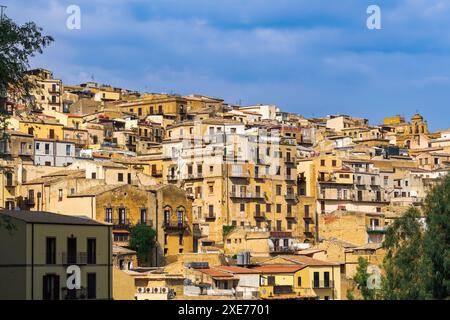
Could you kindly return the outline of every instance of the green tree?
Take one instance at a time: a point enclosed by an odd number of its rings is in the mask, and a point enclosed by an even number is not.
[[[356,286],[359,290],[364,300],[371,300],[375,299],[376,295],[376,290],[368,287],[368,281],[371,275],[368,272],[368,268],[369,264],[367,260],[361,257],[358,258],[358,263],[356,273],[353,279],[356,284]]]
[[[411,206],[402,217],[398,219],[388,228],[383,246],[386,250],[386,255],[383,263],[384,275],[382,279],[382,295],[384,299],[393,300],[409,299],[407,300],[426,299],[432,298],[429,290],[428,283],[430,276],[430,265],[428,257],[425,255],[424,244],[424,229],[423,225],[420,221],[421,216],[419,211]]]
[[[138,224],[131,229],[129,247],[137,252],[137,256],[139,263],[143,265],[148,264],[150,258],[150,254],[155,243],[155,237],[156,233],[151,227],[142,224]]]
[[[426,230],[424,240],[424,248],[426,257],[430,260],[431,276],[429,280],[430,291],[434,299],[450,299],[450,175],[447,175],[442,182],[430,191],[425,201],[424,210],[426,214]]]
[[[7,140],[6,129],[10,114],[6,110],[6,102],[8,94],[16,101],[21,100],[27,101],[30,92],[36,85],[29,80],[26,76],[26,72],[29,68],[29,59],[37,53],[41,54],[44,48],[52,42],[54,38],[42,34],[42,29],[33,22],[28,22],[23,25],[19,25],[6,16],[4,16],[0,23],[0,135],[0,139]]]

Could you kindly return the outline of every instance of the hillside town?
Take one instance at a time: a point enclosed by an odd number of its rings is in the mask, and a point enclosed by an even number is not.
[[[386,253],[382,245],[387,228],[412,206],[420,208],[429,190],[450,172],[450,129],[431,132],[426,119],[419,112],[408,116],[386,115],[383,123],[371,124],[368,119],[339,114],[307,118],[271,104],[234,105],[220,98],[196,94],[184,96],[175,94],[139,92],[92,82],[72,85],[55,78],[51,70],[35,69],[26,73],[35,86],[28,96],[17,99],[13,91],[0,106],[9,115],[0,134],[0,215],[13,227],[0,229],[0,299],[218,300],[264,300],[295,299],[344,300],[353,287],[359,258],[364,258],[374,270],[380,267]],[[143,225],[153,231],[152,247],[143,259],[132,242],[133,229]],[[76,265],[81,271],[81,287],[73,289],[67,287],[68,267]]]

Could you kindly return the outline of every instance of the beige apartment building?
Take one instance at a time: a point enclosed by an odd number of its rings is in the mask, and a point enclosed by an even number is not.
[[[54,79],[51,71],[43,69],[35,69],[27,71],[27,74],[32,82],[35,83],[36,87],[31,93],[31,101],[35,106],[37,108],[41,110],[52,110],[62,112],[62,108],[63,104],[62,96],[64,91],[62,81],[58,79]]]
[[[290,232],[292,237],[299,237],[302,231],[299,227],[297,184],[296,151],[295,140],[282,138],[275,132],[265,132],[257,127],[247,130],[244,124],[231,120],[210,118],[200,122],[191,122],[181,123],[167,128],[166,139],[163,143],[163,177],[165,183],[173,183],[183,187],[194,199],[194,217],[199,223],[203,235],[212,243],[223,243],[223,226],[255,227],[262,230],[285,231]]]
[[[25,300],[112,299],[112,260],[111,227],[87,218],[74,217],[46,212],[14,211],[0,211],[0,215],[7,218],[16,228],[12,231],[0,227],[0,266],[2,270],[0,274],[0,300],[6,299]],[[72,272],[69,267],[79,268],[80,288],[69,289],[67,282]]]

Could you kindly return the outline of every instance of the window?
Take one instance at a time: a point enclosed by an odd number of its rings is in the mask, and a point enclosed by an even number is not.
[[[277,231],[281,231],[282,229],[282,221],[280,220],[278,220],[277,219],[276,224]]]
[[[314,281],[313,279],[313,288],[319,288],[319,281],[320,277],[319,272],[314,272],[313,277]]]
[[[58,275],[50,274],[43,276],[43,300],[59,300],[60,284],[60,279]]]
[[[105,211],[105,222],[111,223],[112,221],[112,208],[106,208]]]
[[[329,288],[330,286],[330,273],[328,272],[324,272],[324,286],[325,288]]]
[[[289,220],[287,222],[287,228],[288,230],[292,230],[292,222],[293,221]]]
[[[31,204],[34,199],[34,190],[30,189],[29,191],[28,189],[28,201],[29,199]]]
[[[325,160],[321,160],[320,163],[320,164],[322,167],[325,166]]]
[[[276,185],[276,195],[279,196],[281,195],[281,190],[282,186],[280,185]]]
[[[304,213],[305,217],[309,217],[310,209],[309,211],[310,207],[309,205],[304,205]]]
[[[96,299],[96,273],[88,273],[87,276],[87,299]]]
[[[118,173],[118,180],[119,182],[123,182],[123,180],[124,176],[123,178],[123,173]]]
[[[271,204],[266,204],[266,212],[269,213],[271,212]]]
[[[297,278],[297,283],[298,287],[301,287],[302,285],[302,278],[300,277]]]
[[[119,219],[119,223],[120,225],[124,225],[126,221],[126,212],[125,208],[120,208],[118,209]]]
[[[97,173],[93,172],[92,171],[91,176],[92,179],[96,179],[96,174]]]
[[[58,192],[58,200],[60,203],[63,199],[63,189],[59,189]]]
[[[179,234],[179,245],[183,245],[183,238],[184,240],[183,234]]]
[[[147,210],[146,208],[142,208],[140,212],[140,220],[141,224],[146,224],[147,222]]]
[[[277,213],[281,213],[282,209],[282,205],[280,204],[276,204],[276,211]]]
[[[87,240],[87,263],[90,264],[96,264],[96,239],[94,238],[90,238],[88,239]]]
[[[46,264],[56,264],[56,238],[54,237],[47,237],[46,240]]]
[[[240,206],[240,210],[241,212],[245,212],[245,203],[241,203]]]
[[[209,207],[209,217],[214,217],[214,207],[213,205],[209,205],[208,209]]]
[[[213,185],[209,185],[209,194],[214,194],[214,189]]]
[[[336,160],[332,160],[332,166],[335,167],[336,167],[337,163],[337,161]]]
[[[70,145],[66,145],[66,156],[70,156],[71,154],[71,146]]]
[[[48,155],[50,154],[50,145],[46,143],[45,146],[45,154]]]
[[[268,285],[271,286],[275,286],[275,277],[273,276],[268,276],[267,281],[268,279]]]

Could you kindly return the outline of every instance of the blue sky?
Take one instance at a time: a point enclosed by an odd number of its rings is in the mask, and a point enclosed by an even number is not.
[[[450,128],[450,0],[326,0],[88,0],[1,0],[8,7],[7,14],[20,22],[35,21],[55,38],[55,42],[41,55],[32,59],[32,66],[52,69],[56,77],[73,84],[91,80],[116,86],[151,92],[195,93],[223,97],[227,102],[244,104],[273,103],[285,110],[309,117],[343,113],[369,118],[373,125],[382,122],[383,117],[399,114],[409,118],[418,110],[429,122],[433,130]],[[382,15],[382,30],[370,30],[366,29],[367,7],[371,4],[380,5]],[[67,8],[72,3],[81,8],[81,30],[66,29]]]

